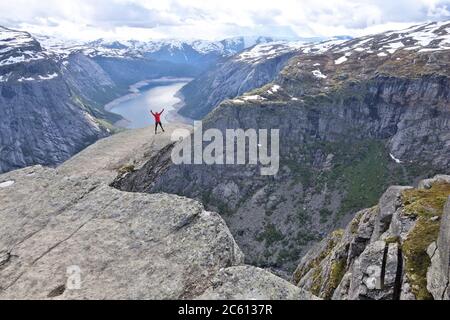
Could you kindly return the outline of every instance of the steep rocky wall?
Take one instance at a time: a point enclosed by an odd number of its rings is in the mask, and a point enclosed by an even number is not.
[[[234,98],[254,89],[262,86],[273,81],[280,71],[294,54],[294,52],[283,54],[274,58],[266,59],[257,63],[251,63],[234,58],[230,59],[215,66],[201,75],[181,89],[180,92],[184,99],[184,105],[179,112],[183,115],[195,119],[202,119],[223,101],[227,99]]]
[[[15,72],[8,82],[0,82],[0,103],[2,115],[0,119],[0,173],[32,164],[46,164],[50,165],[60,163],[98,139],[107,135],[107,129],[94,118],[92,112],[74,92],[64,80],[58,65],[52,60],[25,63],[21,70]],[[38,75],[53,75],[51,79],[29,81],[25,80],[19,81],[23,77],[38,77]]]
[[[440,228],[438,240],[431,244],[427,251],[431,260],[431,265],[427,272],[427,289],[436,300],[450,300],[450,288],[449,284],[450,278],[450,260],[449,256],[450,254],[450,197],[449,197],[442,216],[440,220]]]
[[[118,97],[128,92],[128,87],[119,86],[113,79],[108,72],[92,59],[80,53],[73,53],[61,65],[61,70],[64,80],[69,87],[73,95],[84,102],[90,109],[90,110],[95,117],[109,121],[113,123],[121,119],[119,115],[110,113],[104,110],[104,105]]]
[[[127,58],[101,57],[92,58],[114,81],[120,88],[126,88],[130,85],[143,80],[160,78],[165,77],[192,77],[197,75],[199,71],[193,66],[186,63],[182,64],[146,58],[137,58],[131,57]]]

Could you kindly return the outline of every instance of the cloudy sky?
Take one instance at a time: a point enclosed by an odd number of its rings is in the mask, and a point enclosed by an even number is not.
[[[450,20],[450,0],[269,0],[96,0],[0,0],[0,25],[40,33],[80,39],[92,39],[101,37],[111,39],[187,38],[208,39],[218,39],[240,35],[261,35],[287,37],[300,37],[346,35],[357,36],[386,30],[403,28],[416,23],[438,20]]]

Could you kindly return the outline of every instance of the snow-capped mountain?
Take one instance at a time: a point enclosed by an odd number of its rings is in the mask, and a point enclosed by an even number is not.
[[[367,61],[374,60],[371,64],[379,65],[385,61],[402,61],[405,54],[414,55],[429,52],[441,52],[450,49],[450,25],[447,21],[414,26],[404,30],[394,31],[353,39],[346,37],[337,37],[321,42],[308,43],[300,41],[291,42],[279,41],[258,44],[230,58],[223,63],[217,65],[183,88],[181,92],[185,97],[185,106],[180,110],[181,114],[195,118],[202,118],[222,101],[227,98],[233,98],[274,80],[281,68],[283,68],[290,58],[298,57],[299,61],[300,71],[306,70],[315,80],[319,81],[318,86],[330,80],[327,74],[328,65],[317,61],[311,64],[308,56],[332,56],[334,66],[345,64],[352,66],[361,66],[360,76],[373,69]]]
[[[364,52],[371,54],[375,53],[381,57],[394,54],[398,50],[404,50],[418,52],[426,52],[446,50],[450,49],[450,22],[444,21],[442,22],[435,22],[418,25],[402,30],[396,31],[391,31],[375,35],[363,37],[345,42],[343,45],[334,47],[333,51],[337,52],[340,48],[340,51],[346,53],[351,51]]]
[[[32,36],[28,33],[0,27],[0,172],[35,164],[54,164],[65,160],[99,138],[108,135],[108,130],[100,119],[108,119],[112,114],[107,115],[98,105],[102,97],[106,100],[107,96],[118,90],[108,75],[92,60],[80,54],[63,54],[56,50],[45,48]]]
[[[173,60],[173,57],[184,53],[183,60],[185,61],[189,58],[188,54],[207,55],[214,55],[224,57],[231,56],[257,44],[274,41],[271,37],[237,37],[225,39],[220,41],[198,40],[187,40],[167,39],[143,41],[133,40],[112,41],[100,39],[94,41],[86,42],[71,40],[66,40],[50,37],[43,35],[36,35],[35,38],[38,39],[42,46],[54,52],[62,54],[68,54],[81,51],[86,55],[92,58],[99,57],[119,58],[136,57],[151,57],[164,58],[168,60]]]
[[[187,41],[172,39],[168,39],[144,41],[128,40],[130,41],[106,41],[102,39],[85,44],[87,53],[92,56],[101,55],[120,56],[126,53],[141,56],[146,56],[159,53],[161,55],[166,52],[169,56],[173,56],[182,51],[191,51],[201,55],[215,54],[222,56],[230,56],[257,44],[273,41],[273,38],[263,37],[238,37],[226,39],[221,41],[195,40]]]
[[[5,66],[12,65],[17,63],[35,60],[45,59],[47,55],[46,54],[41,47],[39,42],[34,39],[29,33],[16,31],[6,28],[0,26],[0,67]]]
[[[39,68],[37,62],[44,62],[51,60],[58,60],[58,56],[52,52],[44,49],[39,42],[28,33],[13,30],[6,28],[0,26],[0,83],[10,81],[16,81],[20,82],[31,81],[44,81],[52,79],[58,76],[58,71],[56,65],[48,65],[47,68]],[[34,68],[27,68],[32,65]]]
[[[265,60],[272,59],[283,54],[293,52],[304,46],[305,43],[300,41],[296,42],[278,41],[276,42],[271,42],[260,44],[254,46],[248,50],[246,50],[238,55],[235,60],[243,61],[247,63],[259,63]]]

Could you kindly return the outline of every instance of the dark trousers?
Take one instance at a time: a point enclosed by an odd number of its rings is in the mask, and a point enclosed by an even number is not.
[[[160,126],[163,132],[165,132],[165,131],[163,127],[161,122],[156,122],[155,125],[155,133],[157,133],[158,125]]]

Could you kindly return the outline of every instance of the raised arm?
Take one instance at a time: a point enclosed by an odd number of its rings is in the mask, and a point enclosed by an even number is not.
[[[165,109],[164,109],[160,112],[160,116],[164,111]]]
[[[151,113],[154,117],[155,115],[155,114],[151,109]]]

